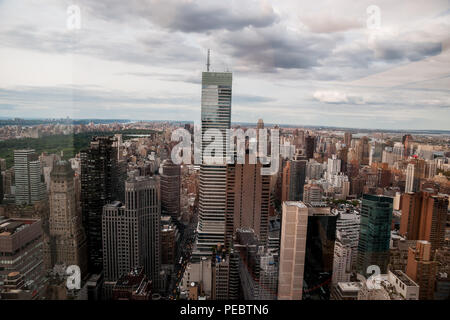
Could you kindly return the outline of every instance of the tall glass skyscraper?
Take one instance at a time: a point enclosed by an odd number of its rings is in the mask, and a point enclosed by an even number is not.
[[[197,240],[194,252],[195,256],[209,255],[213,247],[216,247],[218,243],[224,244],[226,197],[226,146],[228,142],[226,139],[226,130],[230,128],[231,118],[232,82],[232,73],[228,72],[208,72],[202,72],[201,124],[202,136],[202,163],[200,167],[199,202],[198,224],[197,231]],[[216,147],[217,154],[212,154],[212,156],[218,157],[222,156],[223,163],[213,164],[207,163],[204,153],[206,147],[211,144]],[[209,135],[207,130],[219,130],[223,137],[223,141],[216,141]]]
[[[83,224],[87,236],[88,244],[88,269],[89,273],[99,274],[103,268],[102,237],[102,211],[104,205],[118,199],[118,191],[117,150],[113,145],[116,140],[111,136],[99,136],[93,138],[88,149],[80,151],[81,165],[81,204]]]
[[[360,235],[358,247],[357,267],[357,271],[364,276],[368,276],[366,273],[369,266],[374,265],[379,267],[382,273],[386,273],[389,260],[389,255],[390,235],[393,207],[393,198],[389,197],[363,194],[360,228]]]

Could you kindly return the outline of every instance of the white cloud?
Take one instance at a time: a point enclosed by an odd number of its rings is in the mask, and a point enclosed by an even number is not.
[[[352,95],[346,94],[348,93],[338,91],[334,91],[318,90],[313,93],[313,97],[317,100],[324,103],[339,104],[365,104],[366,102],[362,96]]]
[[[204,0],[166,1],[157,0],[105,1],[78,0],[82,16],[82,30],[72,33],[66,30],[67,7],[72,1],[49,0],[45,2],[0,0],[0,89],[19,91],[31,86],[35,90],[21,93],[28,98],[12,102],[0,95],[0,104],[9,115],[18,116],[26,109],[28,116],[51,116],[67,112],[91,117],[95,113],[121,118],[128,111],[131,117],[163,119],[175,117],[173,109],[188,120],[198,120],[200,95],[199,82],[205,62],[206,48],[212,48],[212,68],[218,71],[228,68],[234,72],[233,107],[234,120],[255,121],[261,116],[267,122],[331,125],[359,124],[374,127],[386,127],[386,115],[398,122],[399,127],[450,129],[447,120],[450,116],[449,69],[449,52],[441,43],[448,42],[450,31],[448,1],[441,0],[421,2],[379,0],[377,4],[381,9],[381,29],[372,43],[365,27],[366,9],[373,1],[344,1],[321,0],[310,2],[287,0],[213,2]],[[109,98],[101,95],[95,100],[76,100],[76,106],[61,108],[57,99],[50,101],[52,96],[42,99],[48,88],[65,88],[70,87],[94,88],[100,92],[114,92]],[[171,99],[184,96],[184,101]],[[40,109],[33,112],[33,103]],[[144,104],[145,98],[152,103]]]

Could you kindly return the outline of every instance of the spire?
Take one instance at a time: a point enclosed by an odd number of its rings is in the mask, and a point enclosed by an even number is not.
[[[207,72],[209,72],[210,66],[210,49],[208,49],[207,54],[207,65],[206,63],[207,68]]]

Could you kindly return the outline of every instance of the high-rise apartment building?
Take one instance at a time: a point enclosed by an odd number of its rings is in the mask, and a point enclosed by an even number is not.
[[[414,164],[411,163],[407,165],[406,174],[405,193],[411,193],[417,191],[418,191],[418,179],[414,179]]]
[[[420,184],[420,180],[424,178],[425,178],[425,172],[426,164],[424,160],[420,159],[414,159],[410,161],[410,162],[407,166],[406,172],[406,176],[405,193],[414,192],[420,191],[419,190]]]
[[[17,205],[28,205],[43,200],[46,195],[46,187],[42,177],[41,166],[38,156],[33,149],[27,149],[23,150],[15,150],[14,153],[15,188],[15,201]]]
[[[308,184],[305,184],[304,187],[303,198],[303,202],[307,204],[316,204],[322,202],[322,198],[323,192],[322,187],[317,184],[312,183]]]
[[[370,151],[369,138],[365,136],[360,139],[359,140],[356,145],[356,153],[358,160],[361,165],[369,165]]]
[[[115,138],[108,136],[93,137],[89,148],[80,152],[81,162],[81,204],[83,224],[86,234],[88,242],[88,271],[91,273],[101,273],[103,266],[102,239],[102,213],[104,205],[119,198],[117,193],[118,187],[117,156],[117,151],[113,146]]]
[[[333,269],[332,280],[333,286],[340,282],[349,282],[351,274],[351,266],[352,250],[347,240],[338,238],[335,243],[334,254]]]
[[[161,214],[171,216],[175,220],[181,215],[180,204],[181,176],[181,169],[180,165],[174,164],[169,158],[163,161],[161,168],[160,176],[161,194]]]
[[[49,226],[52,265],[56,264],[77,265],[80,267],[83,276],[87,270],[87,247],[86,238],[82,224],[81,213],[77,202],[75,190],[74,173],[69,162],[63,160],[55,163],[50,174],[50,188],[49,203],[50,207]]]
[[[436,194],[433,189],[424,189],[423,191],[414,193],[405,193],[402,197],[402,213],[400,225],[400,234],[406,237],[410,240],[425,240],[430,242],[433,250],[440,248],[444,245],[445,237],[445,231],[447,220],[448,205],[449,201],[447,195]]]
[[[225,239],[226,247],[231,247],[234,232],[240,228],[252,228],[262,244],[267,244],[269,222],[268,222],[270,199],[270,175],[261,175],[262,163],[250,164],[247,156],[244,164],[228,164],[227,169],[226,208],[226,220]]]
[[[324,165],[321,163],[319,163],[313,159],[310,159],[307,164],[306,167],[306,177],[307,179],[311,179],[318,180],[322,178],[323,173],[325,170]]]
[[[117,281],[121,275],[125,274],[134,268],[142,266],[147,277],[151,279],[154,287],[158,287],[160,268],[160,206],[159,183],[155,177],[147,176],[138,176],[127,180],[125,184],[125,204],[117,201],[105,205],[103,209],[102,223],[103,239],[103,258],[105,281]]]
[[[419,236],[420,224],[420,220],[422,209],[423,197],[423,193],[419,192],[409,192],[402,195],[401,201],[402,215],[401,214],[400,230],[399,231],[402,236],[406,237],[411,240],[417,240]]]
[[[226,178],[227,172],[226,161],[227,137],[226,130],[230,128],[231,118],[232,73],[228,72],[202,72],[201,124],[202,138],[202,163],[200,167],[200,173],[198,215],[197,238],[193,255],[198,256],[210,256],[211,248],[215,247],[218,243],[224,243],[225,225],[226,195]],[[223,160],[216,163],[209,162],[204,152],[206,147],[211,144],[215,147],[218,152],[213,155],[217,158],[222,158]],[[220,133],[224,137],[223,142],[215,141],[210,133]]]
[[[409,156],[411,152],[410,151],[411,144],[413,141],[413,137],[409,134],[407,134],[402,137],[402,143],[404,146],[404,153],[405,157],[407,157]]]
[[[358,247],[360,228],[360,215],[354,212],[339,211],[336,223],[336,237],[337,241],[339,241],[345,246],[349,247],[351,256],[350,263],[350,270],[353,271],[356,266],[357,258]]]
[[[304,188],[306,177],[306,167],[308,162],[304,156],[297,154],[293,159],[288,161],[283,171],[282,190],[282,201],[298,201],[303,200],[303,196]]]
[[[389,260],[389,256],[390,234],[392,221],[393,203],[393,199],[389,197],[363,194],[360,226],[360,233],[358,246],[357,267],[358,272],[366,277],[367,268],[372,265],[378,266],[382,273],[386,273],[387,267]]]
[[[305,142],[306,158],[309,159],[314,158],[315,146],[316,142],[315,137],[308,134],[305,137]]]
[[[338,211],[338,216],[336,224],[336,239],[334,252],[333,273],[333,285],[335,285],[339,282],[349,282],[351,274],[356,264],[359,235],[360,221],[359,215],[354,212],[348,212],[345,210]]]
[[[419,240],[425,240],[430,242],[432,250],[435,250],[443,247],[445,240],[446,228],[449,202],[448,195],[436,194],[424,190],[423,194],[424,198],[422,206],[422,212],[420,221]]]
[[[333,158],[329,158],[327,164],[327,175],[329,182],[331,176],[338,174],[341,172],[341,160],[337,158],[337,156],[333,154],[332,157]]]
[[[371,165],[374,163],[380,163],[382,162],[382,158],[383,150],[386,144],[378,142],[374,142],[374,143],[370,148],[370,154],[369,161],[369,165]]]
[[[342,146],[341,144],[341,148],[338,151],[338,157],[341,161],[341,166],[340,171],[345,173],[347,171],[348,155],[348,151],[350,149],[346,146]]]
[[[417,243],[415,248],[409,248],[407,265],[406,270],[406,274],[419,285],[419,300],[431,300],[434,298],[434,294],[437,266],[437,262],[434,258],[434,253],[430,242],[419,240]]]
[[[349,148],[351,147],[352,133],[350,132],[345,132],[344,135],[344,141],[345,145]]]

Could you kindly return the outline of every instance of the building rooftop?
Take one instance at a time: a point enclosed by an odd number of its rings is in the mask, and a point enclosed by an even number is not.
[[[172,217],[169,215],[161,215],[161,223],[163,223],[170,224],[172,220]]]
[[[124,204],[120,201],[114,201],[110,203],[105,205],[105,207],[115,208],[116,207],[122,207],[123,205]]]
[[[308,215],[311,216],[337,216],[337,213],[333,211],[330,210],[332,209],[328,206],[316,206],[308,204],[307,209],[308,207]]]
[[[395,276],[407,286],[417,286],[418,288],[418,284],[417,284],[402,271],[400,270],[395,270],[391,271]]]
[[[0,236],[9,236],[18,232],[22,230],[30,225],[34,223],[39,220],[14,219],[9,219],[5,221],[3,221],[0,225]]]
[[[350,292],[359,291],[362,287],[362,283],[360,282],[340,282],[337,284],[340,290],[344,292]]]
[[[301,201],[285,201],[284,203],[288,206],[296,206],[300,208],[307,208],[307,206]]]
[[[144,275],[142,271],[144,270],[141,268],[136,268],[127,273],[128,274],[123,274],[116,283],[116,287],[121,286],[132,287],[140,284],[142,281]]]

